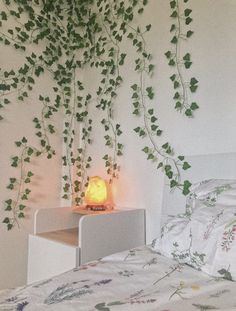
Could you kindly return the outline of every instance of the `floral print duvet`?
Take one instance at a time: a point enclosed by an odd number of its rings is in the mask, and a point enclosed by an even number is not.
[[[147,246],[138,248],[106,257],[98,261],[87,264],[53,278],[15,289],[0,292],[0,311],[40,311],[44,310],[67,311],[130,311],[155,311],[228,310],[236,310],[236,282],[211,277],[186,265],[181,265],[172,259],[160,255],[154,252]]]

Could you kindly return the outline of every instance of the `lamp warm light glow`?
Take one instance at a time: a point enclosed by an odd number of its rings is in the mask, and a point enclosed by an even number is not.
[[[85,197],[86,207],[91,209],[98,210],[105,210],[110,204],[110,194],[109,190],[108,185],[105,180],[97,176],[93,176],[95,177],[90,177],[88,186],[85,193]]]

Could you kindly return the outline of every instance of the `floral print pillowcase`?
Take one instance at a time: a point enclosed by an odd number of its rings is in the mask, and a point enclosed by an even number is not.
[[[216,277],[223,277],[230,280],[236,280],[236,186],[236,181],[230,180],[207,180],[196,185],[187,199],[186,210],[185,214],[178,215],[165,224],[162,229],[160,238],[154,240],[152,244],[153,249],[164,255],[175,259],[181,263],[185,263]]]

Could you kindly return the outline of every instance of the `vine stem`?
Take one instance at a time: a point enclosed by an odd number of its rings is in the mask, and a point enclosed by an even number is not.
[[[146,67],[146,61],[144,57],[143,62],[143,67],[140,73],[140,86],[141,100],[143,111],[144,112],[143,115],[145,127],[147,133],[150,141],[154,149],[157,153],[158,154],[167,161],[171,161],[174,165],[176,169],[176,173],[178,184],[180,180],[180,173],[178,165],[176,161],[172,158],[163,154],[159,149],[156,144],[156,143],[153,138],[153,136],[150,130],[150,128],[148,124],[147,110],[145,101],[145,97],[144,93],[145,85],[144,71]],[[144,46],[143,50],[146,51],[146,47],[145,49],[146,44],[145,40],[143,37],[143,35],[135,30],[136,31],[136,35],[139,35],[141,38]],[[134,30],[132,27],[131,28]]]
[[[15,223],[17,224],[18,228],[20,227],[19,224],[17,217],[17,206],[18,206],[20,201],[20,197],[23,191],[23,187],[24,169],[24,159],[25,153],[28,148],[26,145],[22,151],[20,159],[20,181],[18,187],[18,191],[17,195],[16,200],[13,207],[13,227]]]
[[[179,12],[180,12],[179,4],[179,0],[176,0],[177,16],[178,23],[177,32],[177,42],[175,46],[175,59],[177,71],[179,76],[182,90],[183,98],[183,105],[186,110],[188,108],[186,104],[187,100],[187,92],[184,80],[181,69],[181,66],[179,58],[180,42],[179,44],[181,37],[181,27],[180,16]]]
[[[113,107],[113,101],[111,96],[110,100],[111,104],[107,107],[107,122],[112,131],[113,137],[112,139],[113,151],[112,161],[110,169],[111,169],[111,172],[109,173],[111,177],[110,179],[110,183],[114,182],[113,181],[113,178],[116,177],[115,170],[114,166],[117,164],[117,142],[118,144],[116,130],[113,123],[112,113]],[[111,42],[115,48],[116,58],[116,62],[115,66],[116,70],[116,78],[118,78],[120,73],[119,65],[120,49],[119,44],[118,46],[117,40],[114,40],[111,34],[108,30],[105,23],[100,14],[101,22]],[[107,84],[103,87],[103,91],[100,97],[105,94],[107,88]],[[117,84],[113,90],[115,92],[116,92],[118,87],[117,88]],[[108,80],[109,79],[109,75],[108,74],[107,79]]]
[[[43,128],[44,134],[44,138],[46,139],[47,143],[47,145],[50,145],[50,143],[47,133],[47,132],[44,116],[45,111],[48,107],[46,106],[48,105],[44,103],[44,106],[41,112],[41,120]]]

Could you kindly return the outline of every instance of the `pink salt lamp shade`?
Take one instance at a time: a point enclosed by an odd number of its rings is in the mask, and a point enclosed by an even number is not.
[[[108,183],[104,180],[98,176],[93,176],[95,177],[90,177],[88,186],[85,193],[85,204],[86,202],[88,208],[91,207],[95,207],[93,208],[99,207],[105,209],[109,207],[111,207],[111,191],[110,191]]]

